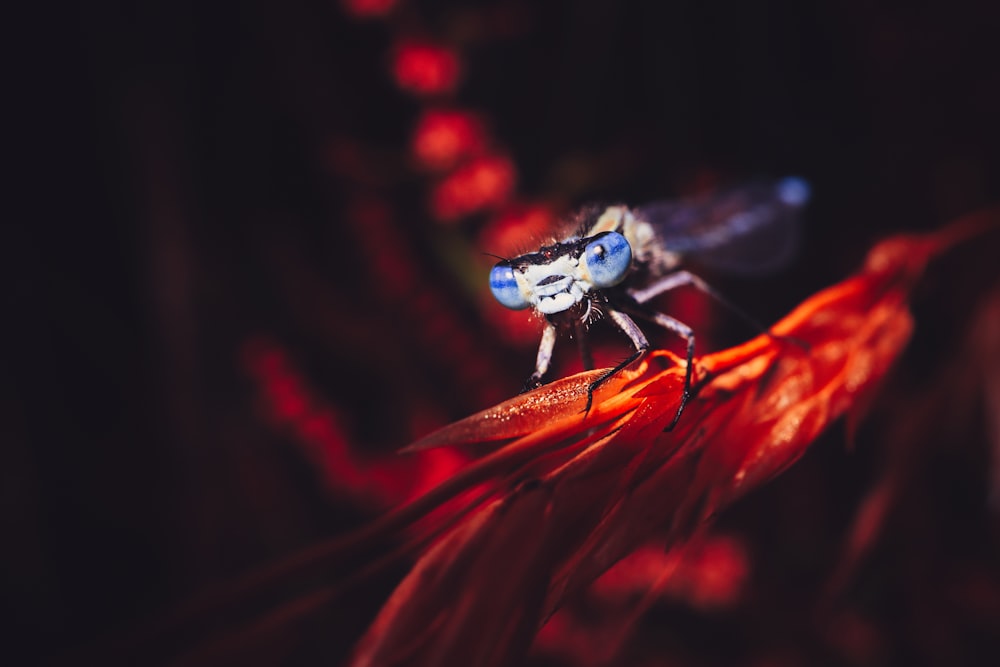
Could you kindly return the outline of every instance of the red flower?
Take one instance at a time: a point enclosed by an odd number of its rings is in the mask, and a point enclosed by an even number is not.
[[[596,392],[592,409],[584,415],[588,385],[603,371],[593,371],[560,380],[458,422],[412,445],[411,451],[440,446],[475,445],[490,452],[423,497],[385,517],[367,535],[408,526],[464,491],[486,484],[493,492],[483,504],[468,503],[426,529],[425,539],[440,535],[388,600],[356,650],[353,665],[454,664],[499,665],[516,663],[528,648],[540,626],[570,594],[576,593],[665,527],[668,546],[679,546],[702,531],[716,511],[793,464],[824,429],[843,415],[855,424],[908,339],[913,323],[905,299],[929,259],[950,243],[982,226],[982,221],[941,234],[893,238],[874,247],[860,273],[808,299],[771,329],[772,334],[695,360],[697,392],[674,430],[664,433],[676,410],[683,378],[683,362],[664,350],[650,353],[639,366],[610,380]]]
[[[487,141],[486,132],[480,120],[472,114],[460,111],[440,110],[431,110],[424,113],[417,123],[412,142],[412,152],[420,164],[427,169],[440,170],[451,168],[463,158],[481,153],[485,148]]]
[[[393,71],[395,79],[400,88],[417,95],[431,95],[449,92],[455,88],[459,77],[460,69],[459,59],[455,52],[448,48],[421,42],[404,42],[396,49],[393,62]]]
[[[358,18],[378,18],[387,15],[393,8],[396,4],[397,0],[341,0],[341,4],[346,12]]]
[[[698,606],[725,605],[737,595],[746,569],[737,545],[714,548],[704,533],[714,515],[737,497],[772,478],[796,461],[824,428],[844,416],[851,427],[864,412],[913,328],[906,297],[929,260],[947,246],[981,230],[999,217],[990,210],[940,234],[892,238],[873,248],[859,273],[811,297],[772,327],[771,334],[695,360],[696,393],[673,431],[663,432],[674,416],[683,381],[682,361],[667,351],[650,352],[634,369],[614,377],[596,391],[590,412],[584,413],[588,386],[602,371],[590,371],[563,379],[459,421],[415,443],[408,450],[439,457],[368,470],[374,484],[409,467],[418,479],[444,481],[358,532],[313,547],[203,595],[137,633],[120,649],[125,652],[196,623],[294,575],[332,571],[363,558],[360,569],[347,568],[332,585],[318,588],[220,636],[197,650],[201,657],[232,650],[348,595],[352,585],[406,554],[420,554],[410,572],[397,587],[354,650],[352,665],[519,664],[543,625],[567,599],[585,589],[618,562],[621,568],[595,592],[607,598],[608,584],[650,581],[646,604],[661,592],[683,596]],[[627,634],[629,617],[597,643],[566,614],[549,627],[542,642],[551,650],[591,646],[589,657],[610,657]],[[668,550],[658,577],[638,551],[652,543]],[[455,452],[425,450],[446,446],[469,446],[481,458],[465,465]],[[252,366],[264,374],[280,369],[273,355],[262,355]],[[831,629],[861,644],[868,641],[857,625]],[[372,556],[389,538],[400,540],[396,552]],[[684,571],[683,587],[671,577]]]
[[[498,206],[506,201],[513,191],[516,179],[516,168],[508,158],[496,155],[487,155],[470,161],[449,175],[434,188],[431,199],[432,214],[438,219],[444,221],[453,221],[465,216]]]

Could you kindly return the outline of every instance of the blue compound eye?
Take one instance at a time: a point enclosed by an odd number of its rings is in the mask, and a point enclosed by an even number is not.
[[[589,272],[592,284],[598,289],[610,287],[619,283],[624,279],[631,265],[632,253],[630,245],[623,235],[614,232],[608,232],[596,238],[585,247],[584,261]]]
[[[490,288],[497,301],[504,306],[513,310],[520,310],[526,308],[530,305],[524,298],[518,286],[512,266],[505,262],[500,262],[494,266],[490,273]]]

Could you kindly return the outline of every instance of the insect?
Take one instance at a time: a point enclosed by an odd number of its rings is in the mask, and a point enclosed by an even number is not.
[[[680,403],[668,431],[677,423],[690,397],[695,334],[688,325],[647,305],[652,298],[678,287],[690,285],[729,305],[697,275],[677,268],[684,259],[694,259],[705,265],[738,274],[758,273],[779,267],[789,258],[796,246],[798,213],[810,199],[810,185],[799,177],[789,177],[778,181],[754,182],[690,200],[658,202],[635,208],[618,205],[604,208],[586,207],[577,217],[577,233],[536,251],[498,262],[490,272],[490,289],[499,303],[513,310],[532,308],[546,320],[536,359],[535,368],[525,385],[525,391],[540,386],[549,368],[558,332],[567,330],[579,339],[586,369],[593,367],[584,336],[589,325],[603,315],[630,340],[635,352],[590,384],[585,412],[589,412],[595,389],[642,356],[651,345],[633,318],[649,321],[683,338],[687,342],[684,387]]]

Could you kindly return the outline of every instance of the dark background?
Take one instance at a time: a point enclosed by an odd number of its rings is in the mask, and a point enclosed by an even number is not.
[[[646,201],[691,192],[700,182],[800,173],[815,186],[800,259],[783,274],[751,281],[713,280],[731,299],[767,322],[854,268],[874,240],[893,231],[929,230],[1000,197],[1000,10],[986,2],[491,2],[402,2],[388,18],[358,21],[333,0],[282,3],[100,3],[46,10],[9,26],[19,33],[9,104],[17,110],[14,197],[28,205],[5,226],[3,248],[6,299],[3,422],[4,595],[11,649],[23,660],[74,659],[76,649],[111,639],[205,586],[355,525],[380,508],[332,490],[289,433],[262,416],[259,387],[245,360],[254,340],[281,348],[320,402],[331,407],[355,452],[388,453],[423,432],[515,393],[533,361],[533,344],[514,345],[498,333],[462,281],[443,256],[462,262],[488,215],[443,226],[427,213],[428,178],[406,154],[418,112],[437,103],[476,110],[518,170],[518,197],[562,209],[589,200]],[[752,604],[723,623],[674,610],[670,622],[687,631],[671,654],[681,664],[972,664],[998,645],[997,517],[988,507],[990,455],[977,391],[968,392],[970,431],[916,465],[894,516],[905,529],[889,532],[843,603],[872,619],[879,652],[844,655],[796,613],[836,566],[836,552],[858,501],[892,459],[872,437],[849,456],[838,433],[822,440],[798,468],[736,509],[730,519],[762,553]],[[940,267],[917,305],[918,336],[903,363],[904,385],[930,387],[967,344],[975,306],[996,282],[1000,251],[994,236]],[[442,333],[406,292],[387,292],[358,240],[371,239],[355,209],[359,198],[384,204],[419,294],[433,294],[450,327]],[[429,38],[459,52],[464,74],[454,93],[422,98],[398,89],[389,66],[392,47],[405,37]],[[381,592],[352,601],[353,613],[262,662],[315,664],[340,656],[381,601]],[[455,335],[469,343],[453,355]],[[746,331],[716,335],[729,343]]]

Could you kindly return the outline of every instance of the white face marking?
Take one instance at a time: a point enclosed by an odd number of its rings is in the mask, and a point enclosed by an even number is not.
[[[553,296],[541,298],[535,306],[540,313],[548,315],[564,311],[568,309],[580,301],[583,297],[583,293],[572,294],[572,293],[563,292]]]
[[[515,269],[515,277],[522,294],[540,314],[549,315],[564,311],[583,300],[586,294],[593,287],[589,280],[589,274],[576,258],[569,256],[561,256],[544,265],[530,265],[521,270]],[[546,279],[550,280],[545,284],[538,284]],[[559,276],[559,280],[551,280],[555,276]]]

